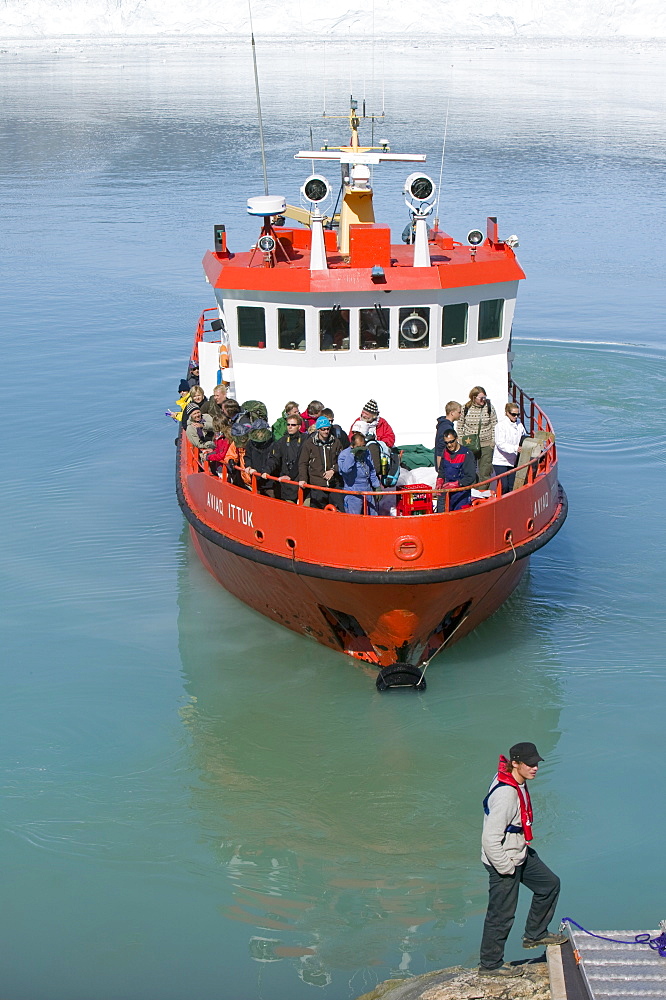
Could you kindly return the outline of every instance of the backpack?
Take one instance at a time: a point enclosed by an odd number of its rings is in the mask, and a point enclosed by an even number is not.
[[[399,449],[394,447],[389,449],[388,465],[385,473],[384,470],[384,463],[382,460],[382,470],[383,474],[381,480],[384,486],[388,488],[395,486],[397,484],[401,469],[400,461],[401,453]]]
[[[388,487],[392,487],[396,485],[400,474],[400,451],[395,448],[391,448],[384,442],[375,439],[369,442],[368,449],[372,455],[375,466],[379,465],[378,477],[383,486]],[[378,450],[378,462],[374,462],[374,456],[371,450],[375,448]]]
[[[252,425],[252,420],[246,409],[242,409],[233,419],[231,423],[231,436],[234,444],[238,447],[243,447],[249,439]]]
[[[271,430],[267,420],[267,408],[262,402],[255,400],[250,400],[243,403],[241,410],[231,422],[231,435],[237,446],[243,447],[250,439],[258,443],[266,441],[271,437]]]

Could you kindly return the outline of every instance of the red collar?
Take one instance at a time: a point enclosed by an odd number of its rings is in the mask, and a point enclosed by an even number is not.
[[[521,817],[521,824],[523,828],[524,837],[527,842],[531,841],[533,837],[532,827],[533,819],[533,813],[530,796],[526,783],[521,784],[517,782],[512,773],[510,762],[502,755],[500,755],[497,776],[498,782],[512,786],[518,791],[518,795]]]

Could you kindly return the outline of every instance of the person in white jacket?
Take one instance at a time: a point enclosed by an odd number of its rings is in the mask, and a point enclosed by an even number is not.
[[[527,436],[526,431],[520,419],[520,409],[514,401],[506,404],[504,417],[499,420],[495,428],[495,444],[492,459],[494,476],[501,475],[516,466],[522,439]],[[515,478],[515,472],[501,479],[503,495],[513,490]]]
[[[532,839],[532,807],[526,782],[536,777],[539,762],[543,760],[533,743],[523,742],[512,747],[507,758],[500,756],[498,770],[483,804],[484,818],[482,841],[482,860],[489,875],[489,899],[480,952],[479,975],[508,977],[522,975],[524,967],[504,963],[505,944],[514,921],[520,884],[526,885],[534,894],[526,922],[523,943],[524,949],[564,944],[567,935],[548,932],[548,925],[553,918],[560,890],[560,880],[542,861],[529,844]]]

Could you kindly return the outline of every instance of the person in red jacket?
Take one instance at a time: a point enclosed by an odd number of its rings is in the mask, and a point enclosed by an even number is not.
[[[363,408],[359,417],[353,423],[349,433],[349,438],[354,432],[362,433],[368,442],[373,439],[383,442],[391,449],[395,444],[395,432],[384,418],[380,417],[378,405],[374,399],[370,399]]]
[[[323,408],[323,403],[318,400],[312,400],[308,405],[305,411],[301,412],[302,424],[301,430],[306,433],[308,433],[313,429],[317,419],[321,416]]]

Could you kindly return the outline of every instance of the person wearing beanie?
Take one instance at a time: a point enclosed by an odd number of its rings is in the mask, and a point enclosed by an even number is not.
[[[343,449],[349,448],[349,438],[342,428],[340,424],[335,423],[334,413],[330,408],[326,407],[322,411],[321,415],[328,418],[331,423],[331,436],[339,440]]]
[[[301,448],[298,467],[299,482],[302,488],[310,484],[322,488],[310,491],[310,507],[320,509],[330,504],[342,510],[342,493],[328,492],[327,487],[338,489],[340,482],[337,472],[337,461],[342,449],[340,442],[331,436],[331,422],[327,417],[319,416],[315,422],[316,428],[315,433],[308,436]]]
[[[374,440],[381,441],[391,448],[395,446],[395,435],[393,430],[386,420],[380,416],[378,404],[374,399],[370,399],[364,406],[359,417],[353,423],[349,433],[349,438],[354,432],[362,433],[367,441]]]
[[[185,433],[188,439],[191,443],[197,449],[202,459],[214,448],[214,432],[212,418],[208,415],[202,415],[200,408],[195,408],[190,413]]]
[[[166,414],[176,421],[182,423],[183,414],[186,407],[190,400],[190,386],[186,379],[181,379],[179,383],[178,392],[179,396],[175,403],[178,408],[177,411],[167,410]]]
[[[534,894],[526,922],[522,946],[528,949],[563,944],[567,939],[566,935],[548,932],[548,926],[554,915],[560,889],[560,880],[541,860],[530,844],[532,837],[533,811],[526,783],[535,777],[542,759],[533,743],[521,742],[511,747],[508,756],[500,755],[498,769],[483,803],[484,815],[482,842],[482,861],[489,875],[489,898],[480,952],[479,976],[513,977],[523,974],[524,966],[504,963],[504,948],[515,917],[520,883],[526,885]]]

